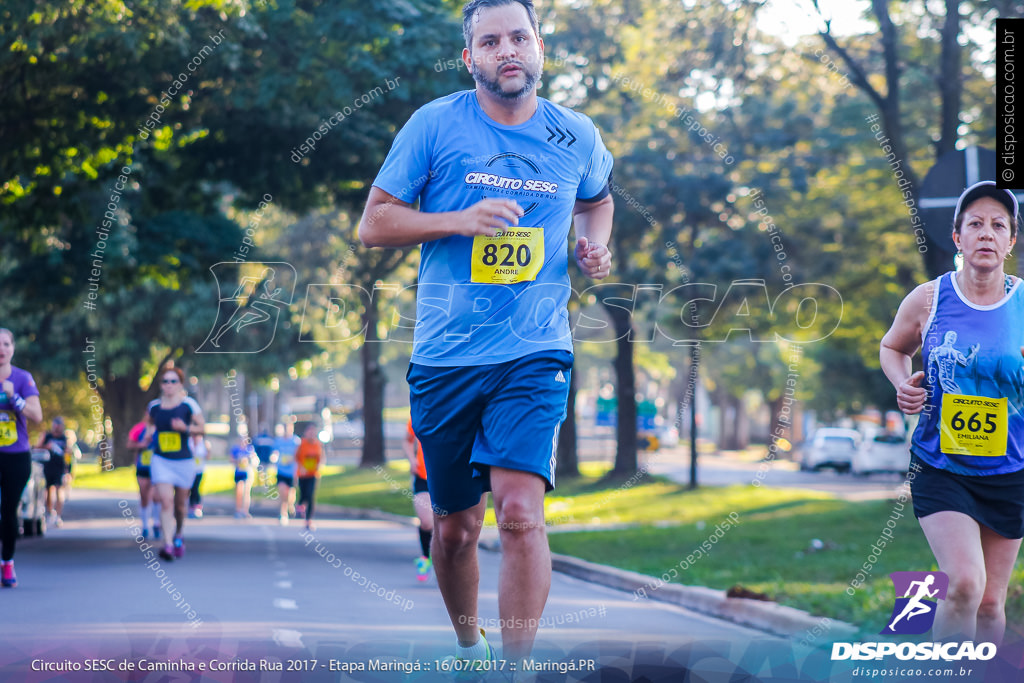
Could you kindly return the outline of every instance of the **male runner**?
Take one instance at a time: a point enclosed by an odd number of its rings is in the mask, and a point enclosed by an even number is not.
[[[486,506],[485,492],[491,490],[502,544],[499,602],[505,658],[517,660],[529,655],[550,586],[551,564],[544,524],[543,497],[554,485],[556,435],[565,411],[573,351],[566,306],[570,293],[566,245],[571,222],[575,222],[577,264],[588,277],[601,278],[609,274],[613,203],[609,193],[612,159],[591,119],[536,96],[544,55],[532,0],[474,0],[463,6],[464,62],[476,81],[476,90],[459,92],[422,106],[399,133],[372,189],[358,230],[366,246],[401,247],[422,244],[413,352],[409,372],[413,429],[422,443],[436,519],[432,553],[438,583],[457,636],[456,657],[467,660],[486,660],[495,656],[477,626],[479,570],[476,549]]]

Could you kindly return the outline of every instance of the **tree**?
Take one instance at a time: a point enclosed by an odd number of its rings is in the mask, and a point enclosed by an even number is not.
[[[190,329],[197,309],[210,304],[213,289],[200,287],[213,263],[229,260],[242,240],[238,225],[217,216],[234,204],[251,207],[264,195],[297,212],[334,202],[340,207],[359,203],[397,128],[416,105],[449,88],[457,73],[437,74],[429,57],[453,52],[459,32],[447,9],[421,1],[352,8],[321,1],[292,6],[263,5],[253,14],[212,0],[187,4],[142,2],[129,7],[115,2],[94,13],[82,2],[38,12],[35,3],[24,1],[7,11],[0,38],[7,48],[0,59],[0,87],[13,98],[0,120],[0,139],[10,151],[0,163],[5,294],[5,318],[34,333],[39,363],[55,373],[81,372],[70,350],[115,329],[135,339],[102,337],[96,360],[99,391],[111,405],[116,438],[120,439],[147,382],[139,380],[143,366],[161,358],[182,358],[201,342],[214,313]],[[105,248],[102,301],[108,306],[126,305],[115,321],[98,316],[70,316],[95,265],[91,253],[101,239]],[[179,326],[156,324],[149,318],[161,308],[144,297],[171,297],[183,306]],[[296,145],[308,137],[313,147],[295,164]],[[249,358],[237,362],[253,368],[274,366]],[[111,202],[106,230],[97,231]],[[204,368],[220,367],[218,359],[205,359]],[[147,225],[160,228],[160,235],[149,236]],[[41,292],[47,297],[41,308],[34,299]],[[210,249],[192,249],[189,239]],[[45,127],[32,125],[45,115]]]
[[[729,213],[726,199],[732,186],[720,146],[709,145],[696,132],[715,127],[702,112],[694,111],[691,95],[743,73],[745,56],[725,36],[746,35],[752,27],[751,15],[738,10],[748,4],[685,8],[674,3],[652,1],[621,3],[597,1],[580,8],[557,4],[549,20],[557,27],[548,43],[548,55],[561,65],[549,80],[551,99],[582,109],[595,119],[616,159],[614,192],[617,208],[611,247],[614,257],[612,283],[595,289],[610,321],[618,351],[614,361],[619,412],[615,474],[628,477],[637,470],[635,383],[633,345],[639,340],[635,324],[637,284],[664,283],[671,262],[666,244],[691,245],[690,261],[697,264],[696,247],[723,228],[722,213]],[[698,27],[713,27],[708,33]]]
[[[919,204],[921,178],[913,163],[932,161],[955,149],[967,132],[962,128],[965,94],[971,96],[970,109],[976,108],[977,91],[969,86],[978,80],[964,78],[965,51],[973,70],[980,71],[979,56],[984,53],[972,40],[967,27],[992,27],[996,16],[1019,16],[1024,7],[1021,2],[967,2],[963,0],[943,0],[941,14],[933,13],[934,3],[871,0],[869,16],[878,24],[877,43],[859,36],[841,43],[833,33],[831,20],[827,19],[817,0],[812,1],[825,26],[818,34],[826,46],[849,71],[849,80],[869,98],[879,112],[881,123],[895,158],[903,162],[902,169],[909,182],[908,190],[915,206]],[[926,270],[932,279],[953,268],[952,257],[926,236],[928,248],[923,254]],[[908,114],[908,103],[928,103],[924,112],[918,107],[913,120]],[[992,99],[987,87],[980,94],[986,100]],[[987,133],[976,129],[975,135]]]

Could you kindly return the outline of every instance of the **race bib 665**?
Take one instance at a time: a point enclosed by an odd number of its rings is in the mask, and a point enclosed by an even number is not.
[[[1008,425],[1008,402],[1006,398],[993,398],[952,394],[944,394],[942,398],[940,420],[940,449],[944,454],[955,455],[993,457],[1004,456],[1007,451]]]

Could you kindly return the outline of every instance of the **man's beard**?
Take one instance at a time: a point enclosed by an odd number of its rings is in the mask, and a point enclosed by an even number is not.
[[[493,79],[489,78],[474,62],[471,72],[475,82],[490,93],[499,98],[509,101],[514,101],[524,98],[533,90],[541,75],[541,70],[531,70],[525,63],[515,61],[502,64],[498,69],[497,77]],[[511,64],[518,66],[523,74],[525,79],[522,88],[514,91],[507,91],[502,88],[500,81],[500,70]]]

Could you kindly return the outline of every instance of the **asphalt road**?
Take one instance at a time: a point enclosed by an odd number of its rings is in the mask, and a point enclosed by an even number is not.
[[[272,504],[254,494],[254,520],[234,520],[228,502],[206,501],[207,517],[186,523],[187,557],[170,563],[147,557],[148,547],[133,537],[137,500],[77,490],[66,507],[65,526],[39,538],[21,539],[17,554],[18,588],[0,591],[0,680],[42,681],[141,680],[150,681],[449,680],[439,660],[451,653],[453,635],[435,582],[418,583],[412,567],[419,545],[414,528],[390,522],[344,520],[326,515],[311,536],[297,523],[282,528],[271,515]],[[707,668],[711,673],[751,666],[757,669],[765,657],[789,663],[796,657],[787,643],[764,634],[666,604],[633,600],[633,595],[556,574],[535,649],[537,661],[557,669],[572,660],[583,671],[541,675],[540,680],[587,680],[588,668],[604,669],[603,680],[631,680],[642,671],[661,671],[665,676]],[[500,654],[496,583],[500,554],[481,551],[481,618]],[[359,671],[381,666],[418,667],[410,677],[401,672]],[[606,676],[616,669],[629,677]]]
[[[726,486],[736,484],[748,485],[759,479],[764,487],[797,488],[825,492],[847,500],[876,500],[897,497],[905,480],[904,476],[892,473],[881,473],[859,476],[827,469],[814,472],[800,471],[796,463],[784,460],[768,462],[738,458],[729,454],[701,454],[698,458],[698,483],[703,486]],[[688,448],[677,447],[642,456],[652,473],[666,476],[681,483],[690,482],[690,462]]]

